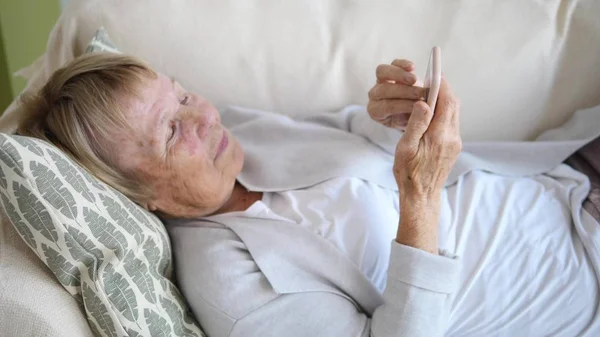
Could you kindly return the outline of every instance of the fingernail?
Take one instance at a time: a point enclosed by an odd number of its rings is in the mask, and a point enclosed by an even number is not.
[[[405,76],[405,80],[404,78],[406,84],[410,84],[414,83],[415,79],[414,80],[414,75],[410,74],[409,74]]]
[[[419,97],[426,101],[428,99],[429,93],[429,88],[423,88],[422,91],[422,95],[423,96]]]
[[[423,113],[423,115],[426,111],[426,109],[424,105],[426,103],[416,102],[414,106],[414,112],[419,113]]]

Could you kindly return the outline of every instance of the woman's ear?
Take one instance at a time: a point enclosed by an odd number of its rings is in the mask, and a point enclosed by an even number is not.
[[[141,204],[142,207],[151,212],[154,212],[158,209],[157,208],[151,201],[149,201]]]

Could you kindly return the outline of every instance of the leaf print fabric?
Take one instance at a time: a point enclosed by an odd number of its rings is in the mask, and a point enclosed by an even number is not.
[[[128,234],[133,236],[138,244],[142,242],[143,233],[141,229],[136,225],[135,221],[131,218],[126,210],[118,205],[115,201],[110,198],[105,196],[101,196],[102,202],[106,208],[113,219],[117,220],[120,226],[128,232]]]
[[[205,336],[187,307],[181,294],[170,279],[172,263],[170,242],[166,231],[160,220],[90,174],[57,149],[44,141],[25,137],[0,134],[0,203],[13,226],[26,243],[50,269],[61,284],[83,307],[92,331],[98,336]]]
[[[94,202],[93,195],[88,189],[80,173],[75,169],[65,160],[61,158],[61,156],[54,152],[49,152],[50,156],[60,171],[66,173],[72,180],[67,181],[78,193],[89,201]]]
[[[92,233],[99,242],[109,249],[116,255],[118,259],[122,258],[128,244],[127,239],[122,233],[118,231],[115,225],[88,208],[84,208],[83,212],[84,214],[85,220],[91,224],[90,229]]]
[[[11,219],[15,219],[15,227],[28,246],[34,250],[36,246],[35,239],[30,229],[20,217],[12,203],[8,199],[4,194],[1,194],[2,201],[5,208],[7,214]]]
[[[46,258],[49,267],[54,273],[62,284],[65,284],[73,286],[80,286],[79,270],[55,250],[44,244],[42,244],[42,249]]]
[[[0,145],[4,151],[0,151],[0,160],[8,166],[12,168],[14,173],[22,177],[23,177],[23,165],[20,153],[19,152],[14,145],[4,139],[0,139]],[[6,185],[1,186],[6,188]]]
[[[39,156],[43,156],[43,151],[39,146],[38,147],[34,141],[28,138],[24,137],[17,139],[17,143],[18,142],[23,145],[29,150],[33,153]]]
[[[135,283],[139,285],[139,289],[146,299],[151,303],[156,303],[154,282],[152,277],[149,273],[148,267],[144,264],[142,262],[139,258],[135,257],[133,253],[129,252],[126,257],[129,262],[123,265],[126,271]]]
[[[149,309],[144,309],[144,314],[149,326],[150,332],[150,336],[155,337],[169,337],[172,330],[167,321],[162,317],[153,311]]]
[[[31,171],[35,179],[36,185],[44,197],[51,203],[58,206],[58,209],[66,216],[73,219],[77,216],[77,210],[75,206],[75,201],[73,195],[63,184],[56,174],[51,171],[45,166],[40,163],[32,162],[30,165]]]
[[[96,294],[90,287],[84,284],[83,287],[83,299],[85,304],[86,310],[91,316],[87,318],[90,324],[94,329],[97,335],[110,337],[114,336],[118,336],[114,326],[114,322],[110,316],[106,307]]]
[[[76,241],[74,237],[67,235],[64,236],[66,246],[73,259],[84,265],[87,270],[90,280],[94,279],[96,274],[95,270],[98,265],[98,258],[94,255],[84,249],[79,242]],[[87,241],[84,237],[83,241]],[[97,250],[94,247],[93,250]]]
[[[42,203],[26,188],[18,182],[14,181],[13,184],[13,190],[15,193],[19,209],[23,216],[23,220],[27,221],[30,225],[46,238],[50,241],[54,241],[58,240],[56,230],[52,225],[52,220],[48,212]]]
[[[131,321],[137,320],[138,316],[137,306],[138,306],[135,294],[129,286],[129,284],[122,275],[115,271],[110,263],[106,268],[106,273],[104,274],[103,281],[106,287],[106,292],[111,301],[121,314]]]

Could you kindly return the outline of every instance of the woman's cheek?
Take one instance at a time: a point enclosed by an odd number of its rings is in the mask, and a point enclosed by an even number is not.
[[[191,139],[187,138],[189,139],[185,139],[180,143],[181,145],[180,150],[185,153],[186,156],[192,157],[196,157],[200,156],[205,152],[201,142],[197,139]]]

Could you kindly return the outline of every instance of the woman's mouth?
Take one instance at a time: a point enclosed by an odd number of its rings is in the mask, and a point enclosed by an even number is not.
[[[224,129],[223,134],[221,140],[218,146],[216,156],[215,154],[215,159],[219,157],[222,152],[227,148],[228,144],[228,138],[226,133]]]

